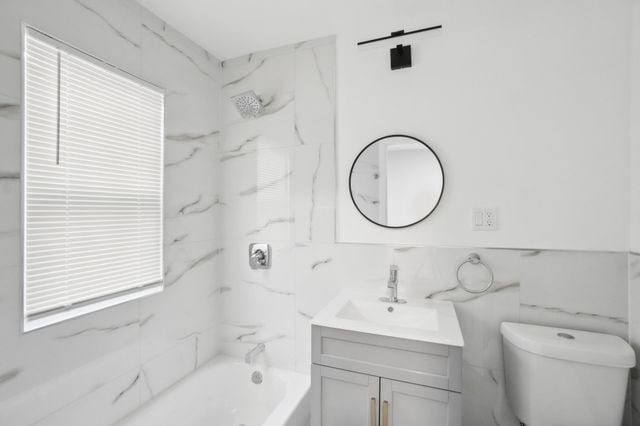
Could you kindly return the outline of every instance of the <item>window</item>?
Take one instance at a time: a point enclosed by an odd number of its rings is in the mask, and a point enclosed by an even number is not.
[[[27,27],[24,33],[24,137],[23,170],[24,330],[28,331],[162,290],[163,270],[163,133],[164,95],[159,89],[37,31]]]

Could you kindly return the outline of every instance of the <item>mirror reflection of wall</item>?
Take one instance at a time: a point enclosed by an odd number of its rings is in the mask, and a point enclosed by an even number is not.
[[[423,142],[409,136],[393,135],[376,140],[363,149],[353,164],[350,177],[351,196],[358,210],[369,220],[379,225],[389,227],[405,227],[416,223],[427,217],[436,207],[441,197],[444,183],[444,177],[441,165],[435,153]]]

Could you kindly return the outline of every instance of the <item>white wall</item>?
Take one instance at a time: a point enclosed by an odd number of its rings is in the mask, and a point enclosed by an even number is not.
[[[484,1],[461,0],[453,2],[412,2],[411,7],[387,11],[387,19],[368,10],[362,12],[362,19],[338,32],[338,126],[337,130],[338,186],[338,241],[351,242],[602,250],[626,250],[628,246],[629,198],[629,79],[630,2],[626,0],[603,1],[599,0],[544,1],[540,2],[496,0]],[[376,137],[398,132],[412,135],[427,141],[441,158],[447,179],[442,205],[425,222],[404,230],[384,230],[364,220],[353,206],[348,193],[348,171],[359,150]],[[402,28],[407,30],[435,24],[444,24],[444,30],[412,38],[414,68],[391,72],[389,68],[388,48],[395,43],[384,43],[368,48],[356,48],[356,42]],[[475,207],[498,207],[500,223],[497,232],[471,232],[471,209]]]

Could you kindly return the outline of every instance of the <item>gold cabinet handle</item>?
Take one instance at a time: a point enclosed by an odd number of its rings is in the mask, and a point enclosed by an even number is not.
[[[377,409],[376,398],[371,398],[370,409],[370,416],[371,426],[376,426],[376,413]]]
[[[383,403],[383,415],[382,413],[383,426],[388,426],[388,401],[385,400]]]

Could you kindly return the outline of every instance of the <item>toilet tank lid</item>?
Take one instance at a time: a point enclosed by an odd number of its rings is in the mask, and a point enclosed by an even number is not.
[[[560,328],[517,323],[505,322],[501,324],[502,337],[524,351],[544,356],[570,361],[610,367],[630,368],[635,365],[635,353],[628,343],[618,336],[599,333]]]

